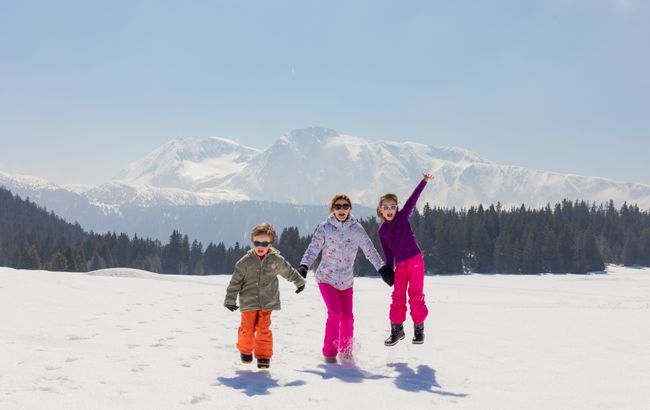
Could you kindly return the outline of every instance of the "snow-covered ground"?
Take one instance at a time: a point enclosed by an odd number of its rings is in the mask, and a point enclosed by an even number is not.
[[[320,355],[325,310],[312,276],[304,293],[294,294],[291,284],[281,280],[283,310],[273,313],[275,352],[270,371],[258,371],[256,367],[241,364],[234,346],[240,315],[221,307],[229,276],[203,277],[168,277],[140,271],[115,270],[96,275],[0,269],[0,408],[7,409],[423,409],[649,409],[650,403],[650,270],[610,267],[607,274],[519,276],[475,275],[426,278],[425,289],[430,312],[426,325],[426,343],[420,346],[409,343],[413,327],[407,322],[407,338],[392,349],[382,346],[388,330],[389,289],[379,279],[361,278],[355,282],[356,363],[323,364]]]

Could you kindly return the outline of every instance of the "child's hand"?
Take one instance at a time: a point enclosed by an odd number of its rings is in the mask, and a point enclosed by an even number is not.
[[[300,265],[297,269],[297,270],[302,277],[305,278],[306,278],[308,270],[308,267],[305,265]]]
[[[384,265],[378,271],[381,276],[382,280],[389,286],[393,286],[394,282],[394,270],[389,267],[385,265]]]
[[[428,173],[423,173],[423,179],[428,182],[429,181],[434,179],[434,176],[432,174]]]
[[[239,306],[235,305],[225,305],[226,308],[232,312],[233,312],[238,309],[239,309]]]
[[[296,294],[302,292],[304,290],[305,286],[306,285],[302,285],[298,287],[295,292]]]

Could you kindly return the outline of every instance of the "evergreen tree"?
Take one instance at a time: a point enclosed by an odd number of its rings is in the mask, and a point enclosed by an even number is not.
[[[102,258],[97,249],[95,249],[90,260],[88,264],[91,272],[92,271],[99,270],[107,268],[106,261]]]
[[[48,266],[48,270],[53,271],[59,271],[63,272],[68,270],[67,258],[61,251],[55,253],[53,257]]]
[[[194,240],[191,247],[190,254],[190,273],[196,275],[202,275],[205,273],[203,263],[203,247],[201,243],[195,240]]]
[[[494,261],[493,257],[494,253],[494,245],[486,227],[483,223],[478,222],[473,226],[471,244],[471,251],[474,257],[473,263],[468,271],[479,273],[488,273],[494,271]]]
[[[622,258],[624,266],[632,266],[638,263],[639,259],[639,248],[638,244],[637,239],[633,234],[629,233],[625,235],[625,242],[624,242]]]
[[[68,270],[72,272],[84,272],[88,271],[87,266],[86,259],[83,254],[83,250],[79,248],[75,247],[67,246],[64,252],[66,259]]]
[[[103,260],[105,264],[105,268],[112,268],[116,267],[116,262],[115,264],[114,258],[111,252],[108,243],[109,238],[110,240],[110,235],[106,235],[104,241],[100,242],[99,246],[98,251]]]
[[[190,274],[190,258],[191,250],[189,241],[189,237],[187,235],[183,235],[182,246],[181,251],[182,249],[181,258],[181,265],[179,273],[184,274]]]
[[[118,266],[124,267],[129,266],[130,262],[132,259],[131,251],[132,253],[132,244],[127,234],[123,233],[117,237],[115,247],[115,258]]]
[[[645,228],[641,234],[639,242],[639,252],[640,254],[639,263],[644,266],[650,266],[650,227]]]
[[[24,246],[20,259],[18,266],[19,269],[29,269],[36,270],[41,269],[41,259],[35,246],[34,245]]]
[[[203,258],[204,269],[205,273],[209,275],[216,274],[217,272],[216,268],[217,264],[216,251],[216,247],[211,241],[206,248]]]
[[[495,271],[501,273],[509,273],[511,270],[511,255],[510,251],[509,236],[505,232],[498,236],[495,243],[494,253]]]
[[[531,230],[527,234],[523,249],[521,267],[520,272],[526,274],[533,274],[542,272],[541,252],[538,239],[536,237],[535,233]]]
[[[186,273],[184,255],[184,240],[182,234],[175,229],[170,236],[169,243],[163,248],[162,259],[162,273],[169,274],[179,274]]]
[[[298,266],[303,253],[307,249],[303,247],[300,240],[300,236],[297,228],[293,227],[289,227],[284,229],[276,241],[276,246],[284,258],[293,266]]]
[[[584,268],[585,273],[587,272],[604,271],[605,266],[597,247],[595,237],[592,230],[588,229],[583,235],[582,242],[584,261],[578,261]]]
[[[558,264],[558,272],[563,273],[577,272],[577,262],[575,258],[576,252],[576,241],[572,230],[566,226],[562,226],[559,234],[557,246]]]

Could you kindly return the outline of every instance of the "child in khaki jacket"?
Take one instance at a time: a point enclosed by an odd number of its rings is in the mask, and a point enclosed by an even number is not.
[[[257,367],[263,369],[269,368],[273,350],[273,344],[272,333],[270,329],[271,319],[271,311],[281,309],[279,289],[277,274],[296,284],[296,293],[300,293],[305,288],[305,282],[301,275],[271,246],[276,238],[276,233],[273,227],[267,223],[263,223],[254,228],[251,234],[253,248],[236,263],[234,272],[227,289],[224,306],[231,311],[235,311],[241,307],[241,322],[238,332],[238,341],[237,345],[242,362],[246,364],[251,363],[254,355],[257,359]],[[235,305],[238,295],[240,306]]]

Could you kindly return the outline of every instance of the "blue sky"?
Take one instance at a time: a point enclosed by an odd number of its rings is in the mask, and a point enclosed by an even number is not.
[[[497,163],[650,184],[650,22],[650,5],[644,0],[436,1],[109,1],[0,1],[0,170],[46,177],[60,183],[99,183],[176,136],[225,136],[261,149],[295,127],[322,126],[366,138],[424,142],[433,145],[463,147]]]

